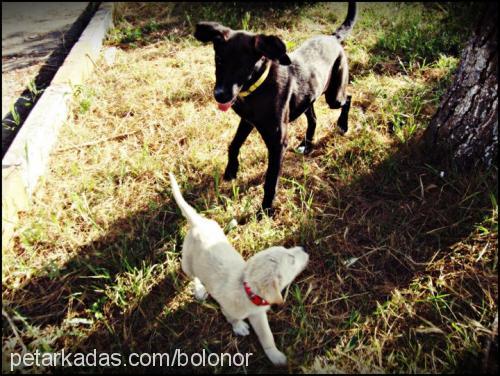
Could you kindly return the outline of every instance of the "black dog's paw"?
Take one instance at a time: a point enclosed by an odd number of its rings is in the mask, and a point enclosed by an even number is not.
[[[340,120],[339,118],[338,124],[337,124],[340,129],[342,134],[346,134],[348,131],[348,123],[347,119],[343,120],[342,117]]]
[[[275,213],[275,209],[271,207],[267,208],[265,208],[261,207],[258,211],[256,215],[258,221],[262,220],[264,217],[265,216],[272,218],[276,212]]]
[[[313,149],[313,145],[312,142],[305,140],[304,139],[296,149],[296,152],[300,154],[307,155],[311,153]]]
[[[226,181],[230,181],[236,178],[237,176],[238,166],[236,166],[228,165],[224,173],[223,178]]]

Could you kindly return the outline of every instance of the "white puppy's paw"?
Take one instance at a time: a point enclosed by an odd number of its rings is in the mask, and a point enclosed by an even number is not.
[[[200,301],[204,301],[208,298],[208,294],[206,290],[203,288],[204,289],[195,290],[194,295],[196,299]]]
[[[241,336],[245,336],[249,335],[249,326],[245,321],[241,320],[233,324],[233,332],[237,335]]]
[[[285,355],[282,352],[275,348],[271,348],[273,349],[265,349],[265,352],[268,357],[275,367],[276,366],[285,366],[287,363],[287,359]]]
[[[208,297],[208,293],[205,288],[201,282],[196,282],[196,280],[193,286],[193,292],[196,299],[200,301],[205,301]]]

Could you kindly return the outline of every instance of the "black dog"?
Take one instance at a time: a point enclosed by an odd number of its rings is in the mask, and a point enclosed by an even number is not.
[[[268,167],[265,181],[262,208],[266,213],[270,214],[281,169],[282,160],[287,146],[287,124],[305,113],[307,120],[306,136],[297,151],[307,154],[311,151],[316,124],[316,117],[313,104],[324,92],[326,101],[332,110],[342,108],[337,125],[345,132],[348,128],[348,115],[351,97],[346,95],[346,87],[348,83],[348,68],[347,59],[341,43],[352,29],[356,16],[356,4],[350,1],[346,19],[332,36],[319,36],[310,39],[292,53],[287,54],[285,44],[278,37],[233,30],[214,22],[201,22],[196,25],[195,37],[202,42],[213,42],[215,52],[216,78],[214,96],[219,104],[219,109],[226,111],[232,106],[241,119],[235,136],[229,147],[228,163],[224,175],[224,180],[233,180],[236,176],[239,164],[238,159],[239,150],[254,127],[258,130],[268,148]]]

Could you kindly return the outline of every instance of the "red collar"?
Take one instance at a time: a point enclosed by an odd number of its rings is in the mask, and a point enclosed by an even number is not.
[[[243,285],[246,293],[252,303],[258,306],[265,306],[270,304],[265,300],[258,295],[253,292],[252,291],[247,282],[243,282]]]

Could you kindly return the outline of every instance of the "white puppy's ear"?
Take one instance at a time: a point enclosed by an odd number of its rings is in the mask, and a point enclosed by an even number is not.
[[[262,296],[267,301],[271,304],[283,304],[283,298],[280,289],[279,277],[274,277],[265,280],[264,282],[260,284],[259,289]]]

